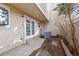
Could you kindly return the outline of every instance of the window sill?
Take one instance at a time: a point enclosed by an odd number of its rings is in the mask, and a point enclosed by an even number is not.
[[[36,34],[28,36],[25,37],[26,40],[31,39],[34,37],[38,36],[39,34],[40,33],[36,33]]]

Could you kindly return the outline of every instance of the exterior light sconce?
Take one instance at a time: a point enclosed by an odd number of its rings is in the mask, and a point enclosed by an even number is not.
[[[38,23],[38,27],[40,28],[40,23]]]
[[[20,16],[23,18],[25,16]]]

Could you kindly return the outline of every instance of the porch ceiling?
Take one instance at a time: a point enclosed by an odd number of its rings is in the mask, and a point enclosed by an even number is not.
[[[18,9],[22,11],[27,15],[32,17],[39,21],[46,22],[48,21],[47,17],[45,17],[45,16],[37,6],[35,3],[9,3],[7,4]]]

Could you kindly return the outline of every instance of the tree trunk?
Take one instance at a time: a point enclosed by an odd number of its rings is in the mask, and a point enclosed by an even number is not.
[[[73,42],[75,53],[77,55],[79,55],[78,46],[77,39],[76,41],[75,34],[75,28],[73,22],[72,23],[70,12],[68,10],[68,14],[71,27],[71,38]]]

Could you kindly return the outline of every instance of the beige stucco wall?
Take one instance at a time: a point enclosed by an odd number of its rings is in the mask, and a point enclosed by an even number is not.
[[[0,6],[6,7],[9,11],[10,14],[8,15],[10,16],[9,21],[9,25],[4,26],[0,26],[0,53],[2,53],[8,50],[18,46],[19,45],[24,44],[22,43],[26,43],[23,41],[27,39],[24,37],[25,33],[23,32],[25,32],[24,23],[24,19],[27,20],[24,18],[21,17],[24,15],[26,14],[24,14],[20,11],[14,8],[8,6],[4,4],[0,4]],[[26,18],[29,20],[33,20],[36,22],[39,22],[34,20],[36,19],[34,19],[26,15]],[[23,39],[21,41],[21,38],[25,38]],[[37,27],[36,31],[38,29]],[[35,23],[37,24],[39,23]],[[35,25],[37,26],[39,25]],[[29,37],[29,39],[30,39],[30,38]]]
[[[59,30],[57,26],[55,24],[56,21],[55,21],[57,18],[57,14],[54,10],[53,12],[53,8],[55,8],[57,4],[53,3],[49,3],[48,5],[47,3],[47,6],[49,10],[48,9],[49,18],[49,22],[44,24],[43,25],[43,30],[44,28],[43,33],[46,32],[51,32],[51,35],[54,36],[57,34],[59,34]]]
[[[4,26],[0,26],[0,53],[1,53],[16,46],[20,44],[22,44],[22,40],[21,39],[23,35],[23,20],[21,16],[23,16],[21,14],[17,12],[18,10],[13,9],[7,6],[1,4],[0,7],[1,5],[4,6],[9,9],[10,16],[9,14],[10,18],[9,21],[9,25]]]

